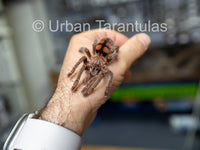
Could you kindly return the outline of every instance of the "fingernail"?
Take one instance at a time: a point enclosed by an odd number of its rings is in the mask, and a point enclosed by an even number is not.
[[[141,33],[137,35],[136,36],[139,41],[141,41],[141,42],[147,50],[147,47],[148,49],[150,42],[151,44],[151,39],[150,38],[147,34],[143,33]]]

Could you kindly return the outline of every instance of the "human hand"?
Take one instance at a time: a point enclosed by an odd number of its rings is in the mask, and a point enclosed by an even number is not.
[[[99,85],[95,89],[92,94],[86,97],[82,96],[81,89],[84,87],[80,85],[80,86],[76,92],[72,92],[71,88],[76,78],[76,74],[70,78],[68,78],[68,74],[76,63],[83,55],[78,50],[82,47],[87,47],[92,55],[92,45],[95,40],[99,40],[103,38],[107,37],[113,40],[116,45],[120,46],[119,50],[118,59],[107,67],[113,72],[113,79],[111,87],[111,94],[115,91],[124,79],[126,72],[133,63],[140,57],[141,57],[148,47],[150,43],[150,39],[145,33],[137,34],[129,39],[122,34],[115,31],[102,29],[97,29],[95,30],[89,31],[77,34],[71,38],[64,61],[61,70],[56,90],[52,97],[45,108],[42,111],[39,116],[39,119],[45,120],[62,126],[69,129],[82,136],[85,129],[91,124],[94,119],[96,115],[97,111],[102,104],[104,104],[109,97],[104,96],[105,89],[108,83],[108,78],[103,79]],[[82,80],[86,74],[82,74]],[[77,69],[76,73],[79,71]]]

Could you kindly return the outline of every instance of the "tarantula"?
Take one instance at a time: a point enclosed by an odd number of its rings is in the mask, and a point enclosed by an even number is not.
[[[109,70],[107,66],[111,64],[112,62],[118,58],[117,54],[119,49],[119,46],[115,46],[113,41],[109,38],[104,38],[99,41],[100,42],[94,41],[93,46],[93,55],[91,56],[89,49],[85,47],[81,47],[78,52],[84,53],[88,56],[82,56],[79,60],[74,66],[68,76],[69,77],[73,74],[79,65],[83,62],[83,64],[77,76],[76,80],[75,80],[71,89],[74,92],[77,88],[80,79],[82,74],[85,70],[86,76],[81,84],[85,84],[85,86],[82,90],[81,93],[82,91],[83,96],[87,96],[91,94],[104,77],[109,76],[110,76],[110,78],[107,86],[105,90],[105,96],[111,95],[110,94],[110,89],[113,78],[113,73]]]

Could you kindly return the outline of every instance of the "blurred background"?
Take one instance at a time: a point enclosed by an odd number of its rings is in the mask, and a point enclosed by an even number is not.
[[[135,66],[131,68],[131,77],[121,85],[119,89],[113,94],[111,98],[99,111],[97,117],[93,123],[86,131],[83,137],[84,150],[95,150],[96,148],[109,150],[109,147],[114,147],[115,150],[119,148],[123,149],[128,148],[132,149],[136,148],[140,149],[181,150],[179,149],[200,150],[200,138],[199,134],[200,128],[200,93],[199,89],[200,69],[200,0],[4,0],[0,2],[0,148],[1,148],[13,126],[23,113],[38,110],[45,105],[55,88],[62,62],[70,39],[76,32],[67,32],[59,30],[56,32],[51,32],[46,28],[41,32],[35,32],[32,28],[32,22],[38,19],[44,21],[46,26],[48,20],[64,22],[67,20],[72,23],[89,23],[93,29],[99,27],[95,20],[104,20],[108,23],[134,23],[136,20],[141,23],[147,23],[149,19],[153,23],[167,23],[167,32],[148,32],[152,39],[152,43],[147,53],[139,60]],[[129,37],[137,32],[123,32]]]

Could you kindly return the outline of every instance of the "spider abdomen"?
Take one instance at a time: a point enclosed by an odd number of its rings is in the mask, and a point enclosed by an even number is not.
[[[96,53],[101,56],[105,56],[104,57],[111,53],[111,50],[114,44],[114,43],[111,39],[107,38],[103,38],[105,39],[101,39],[97,45],[96,44],[95,51]]]

